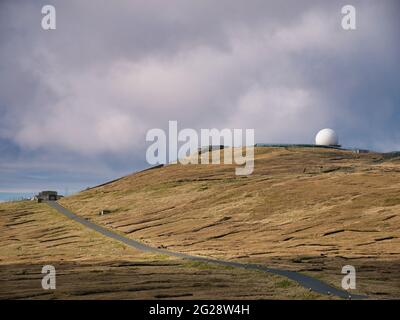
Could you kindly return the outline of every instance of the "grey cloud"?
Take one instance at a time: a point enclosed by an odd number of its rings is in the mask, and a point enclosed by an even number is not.
[[[17,157],[22,164],[39,158],[46,163],[59,162],[59,171],[75,169],[97,178],[122,174],[144,166],[145,134],[148,129],[156,127],[166,128],[169,120],[178,120],[181,128],[238,127],[255,129],[258,142],[312,142],[315,132],[322,127],[334,127],[345,145],[385,150],[400,149],[399,70],[399,4],[395,1],[352,1],[357,8],[358,30],[347,32],[340,27],[342,1],[154,1],[86,1],[46,1],[57,8],[57,31],[43,31],[40,27],[40,1],[3,1],[0,5],[0,139],[0,143],[11,145],[7,159]]]

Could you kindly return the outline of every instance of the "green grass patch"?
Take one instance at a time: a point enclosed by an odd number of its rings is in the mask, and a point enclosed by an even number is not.
[[[234,267],[230,266],[220,265],[215,263],[199,261],[188,261],[184,263],[183,264],[184,267],[193,268],[201,270],[209,270],[214,269],[227,270],[231,270],[235,269]]]
[[[392,206],[399,205],[400,203],[400,198],[386,198],[384,201],[383,205],[386,206]]]
[[[278,282],[277,281],[276,287],[281,288],[289,288],[294,286],[294,283],[291,281],[287,279],[283,279],[285,280],[282,280]]]

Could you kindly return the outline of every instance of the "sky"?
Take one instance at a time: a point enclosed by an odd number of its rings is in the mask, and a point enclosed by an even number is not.
[[[133,1],[79,0],[57,1],[1,0],[0,5],[0,192],[28,192],[46,189],[73,192],[147,167],[145,155],[149,143],[145,140],[147,130],[154,128],[167,128],[169,120],[177,120],[180,129],[187,128],[251,128],[255,130],[255,141],[262,143],[312,143],[318,130],[327,127],[335,130],[344,146],[383,151],[400,150],[400,40],[400,4],[398,0],[367,1],[344,1],[190,0],[159,0]],[[349,3],[356,8],[356,30],[343,30],[341,8]],[[48,4],[56,8],[56,30],[42,30],[42,6]]]

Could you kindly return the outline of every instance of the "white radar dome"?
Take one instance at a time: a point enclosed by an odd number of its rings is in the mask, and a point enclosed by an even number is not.
[[[339,145],[339,141],[338,136],[334,130],[327,128],[325,129],[320,130],[316,136],[315,141],[316,145],[331,146],[335,146]]]

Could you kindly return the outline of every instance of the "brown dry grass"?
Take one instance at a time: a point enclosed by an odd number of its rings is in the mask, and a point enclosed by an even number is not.
[[[302,271],[327,280],[335,286],[340,286],[342,276],[340,272],[343,265],[351,264],[357,267],[358,292],[366,293],[374,297],[400,297],[400,160],[376,153],[358,154],[341,150],[300,148],[256,148],[255,172],[249,177],[239,177],[234,175],[234,165],[173,165],[131,175],[113,183],[65,198],[60,202],[75,212],[106,226],[124,233],[129,237],[157,246],[164,246],[172,250],[220,258],[255,262]],[[111,209],[110,215],[98,216],[97,212],[102,209]]]
[[[160,255],[146,254],[104,237],[68,219],[45,205],[25,201],[0,204],[0,299],[165,299],[262,299],[273,298],[314,299],[322,297],[309,292],[294,283],[283,278],[254,271],[226,268],[212,264],[198,263],[175,259]],[[41,267],[48,264],[54,265],[57,273],[57,288],[54,292],[41,289]]]

